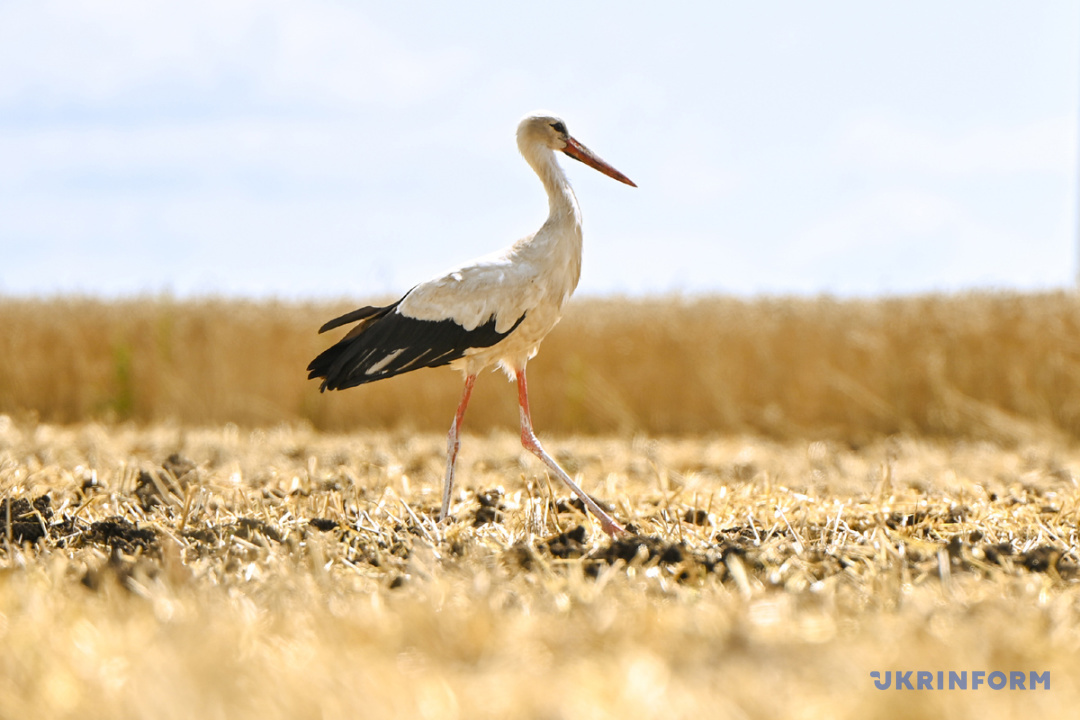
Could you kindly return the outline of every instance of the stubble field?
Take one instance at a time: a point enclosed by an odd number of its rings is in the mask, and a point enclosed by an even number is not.
[[[1076,533],[1080,460],[1073,423],[1077,304],[1067,296],[928,298],[882,303],[718,303],[716,316],[697,308],[712,355],[643,355],[650,333],[668,333],[682,315],[677,302],[658,309],[599,303],[559,328],[542,351],[554,355],[533,381],[538,431],[550,451],[635,534],[608,540],[526,452],[493,396],[467,418],[452,523],[435,526],[446,438],[426,424],[448,422],[458,388],[454,376],[416,379],[448,386],[375,407],[373,398],[320,397],[301,388],[290,412],[256,422],[244,409],[266,407],[229,391],[279,379],[288,395],[296,368],[269,360],[310,351],[281,327],[320,309],[290,307],[249,315],[248,332],[281,339],[278,355],[249,337],[243,351],[213,341],[236,336],[210,322],[179,345],[129,332],[141,320],[130,308],[88,304],[77,341],[63,331],[64,303],[0,304],[0,316],[39,319],[8,335],[0,387],[0,626],[0,718],[299,717],[557,718],[562,717],[1071,717],[1080,700],[1080,612]],[[152,321],[172,312],[174,334],[200,312],[166,305],[143,310]],[[184,380],[199,356],[225,415],[204,385]],[[924,689],[895,690],[898,670],[916,687],[923,671]],[[950,673],[965,672],[967,690],[947,690]],[[626,339],[624,363],[609,360],[621,333]],[[894,689],[878,690],[872,673],[890,674]],[[502,381],[484,377],[494,394],[512,394]],[[31,327],[51,329],[35,346]],[[738,406],[718,398],[729,386]]]

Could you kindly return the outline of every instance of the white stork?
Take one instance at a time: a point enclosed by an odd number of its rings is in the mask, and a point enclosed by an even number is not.
[[[522,445],[541,459],[586,505],[609,535],[624,531],[543,449],[532,428],[526,381],[526,364],[537,352],[540,343],[559,320],[563,306],[578,285],[582,253],[581,213],[574,193],[554,153],[560,151],[627,185],[637,185],[569,135],[565,123],[558,118],[535,113],[522,119],[517,129],[518,150],[543,182],[549,201],[549,217],[538,231],[499,252],[475,260],[414,287],[395,303],[382,307],[366,306],[325,323],[319,333],[350,323],[357,323],[342,339],[315,358],[308,367],[309,378],[323,378],[320,391],[344,389],[426,367],[451,366],[463,372],[466,384],[448,435],[448,455],[439,522],[447,517],[454,477],[460,427],[478,372],[498,364],[518,386]]]

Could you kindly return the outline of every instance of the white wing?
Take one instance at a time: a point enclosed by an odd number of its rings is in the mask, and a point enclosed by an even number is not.
[[[452,320],[467,330],[472,330],[495,317],[495,332],[505,333],[529,310],[541,302],[544,293],[539,282],[540,269],[517,253],[517,245],[498,253],[480,258],[415,287],[402,299],[397,311],[411,318],[423,320]]]

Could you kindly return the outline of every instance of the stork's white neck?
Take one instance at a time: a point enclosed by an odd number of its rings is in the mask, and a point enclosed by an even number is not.
[[[560,307],[575,289],[580,276],[582,248],[581,215],[576,197],[551,147],[536,143],[521,148],[522,154],[541,180],[547,193],[549,202],[549,216],[538,232],[520,241],[517,246],[521,252],[534,256],[538,265],[543,267],[543,284],[555,300],[556,306]]]
[[[555,152],[546,146],[535,145],[522,154],[541,180],[549,199],[549,222],[569,221],[580,225],[580,211],[576,197],[562,169],[557,161]]]

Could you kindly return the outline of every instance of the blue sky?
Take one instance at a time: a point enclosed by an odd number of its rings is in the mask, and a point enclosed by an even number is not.
[[[1076,271],[1080,9],[1076,2],[735,3],[419,3],[103,0],[72,2],[0,2],[0,294],[93,293],[365,298],[399,292],[449,266],[496,249],[538,228],[547,210],[541,187],[516,151],[512,132],[521,116],[540,107],[563,116],[572,134],[640,185],[629,189],[577,163],[565,162],[585,215],[585,263],[579,293],[691,292],[867,295],[990,287],[1036,289],[1071,285]]]

